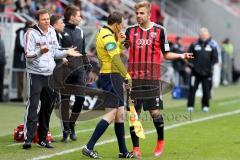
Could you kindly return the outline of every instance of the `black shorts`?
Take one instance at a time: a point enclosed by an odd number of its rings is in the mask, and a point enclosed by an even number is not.
[[[132,83],[132,89],[131,96],[134,100],[134,103],[136,111],[141,111],[142,107],[144,110],[144,111],[148,110],[163,109],[163,102],[161,98],[161,82],[157,80],[133,80]]]
[[[110,106],[104,106],[107,108],[115,108],[119,107],[124,106],[124,99],[123,86],[124,78],[118,73],[111,73],[107,74],[100,74],[99,77],[97,84],[98,88],[102,89],[111,93],[115,96],[116,96],[117,100],[118,101],[112,101],[112,103],[108,105]]]

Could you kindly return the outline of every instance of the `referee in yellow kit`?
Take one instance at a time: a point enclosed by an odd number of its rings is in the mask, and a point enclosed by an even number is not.
[[[103,134],[113,120],[116,124],[114,126],[119,148],[119,158],[135,158],[133,154],[127,150],[125,143],[124,118],[124,102],[123,89],[124,79],[130,81],[131,79],[120,57],[121,48],[121,44],[118,40],[118,36],[120,32],[123,27],[123,15],[118,12],[114,12],[110,14],[107,21],[108,25],[101,28],[96,38],[96,46],[98,58],[101,66],[99,78],[98,83],[98,87],[102,89],[111,93],[117,97],[117,101],[113,102],[109,106],[105,106],[107,111],[108,111],[103,117],[97,125],[90,139],[85,147],[83,148],[82,153],[86,156],[96,159],[100,157],[97,152],[93,150],[94,147],[97,141]]]

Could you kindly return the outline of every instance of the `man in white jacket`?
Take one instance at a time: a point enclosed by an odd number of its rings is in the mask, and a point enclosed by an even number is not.
[[[47,10],[43,9],[37,11],[35,15],[36,19],[38,23],[27,31],[24,37],[24,47],[26,59],[27,74],[28,82],[28,96],[29,96],[25,115],[24,136],[24,140],[23,149],[27,149],[31,148],[31,143],[35,135],[38,122],[38,132],[39,140],[38,144],[43,147],[49,148],[53,148],[46,139],[47,134],[49,126],[49,122],[54,98],[55,98],[53,90],[49,87],[48,82],[48,78],[53,72],[55,65],[54,58],[63,58],[67,56],[80,56],[79,52],[75,51],[75,48],[71,48],[63,51],[58,49],[60,48],[58,43],[55,30],[50,25],[50,16]]]

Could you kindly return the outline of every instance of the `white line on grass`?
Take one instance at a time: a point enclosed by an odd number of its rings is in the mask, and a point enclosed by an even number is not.
[[[222,106],[232,104],[239,103],[240,101],[239,99],[235,99],[233,100],[221,102],[220,101],[219,106]],[[86,132],[93,131],[93,128],[91,129],[79,130],[75,132],[77,133],[82,133]],[[15,144],[6,145],[9,147],[20,145],[23,143],[13,143]],[[53,138],[56,138],[62,136],[62,134],[57,134],[59,135],[54,135]],[[8,135],[7,133],[6,135]]]
[[[221,102],[220,101],[219,106],[225,106],[226,105],[239,103],[240,101],[239,99],[235,99],[233,100]],[[88,129],[80,130],[76,131],[76,133],[80,133],[89,132],[94,130],[94,128],[90,128],[92,129]],[[22,145],[22,143],[15,143],[13,144],[8,145],[6,146],[11,147],[15,146]],[[52,136],[53,138],[57,138],[62,136],[62,134],[60,134]]]
[[[95,128],[90,128],[92,129],[87,129],[79,130],[75,131],[76,134],[81,133],[89,132],[94,131]],[[60,134],[52,136],[54,138],[62,137],[62,134]],[[113,125],[108,126],[111,127],[113,127]]]
[[[239,99],[235,99],[233,100],[221,102],[220,101],[219,106],[225,106],[226,105],[239,103],[240,101]],[[89,132],[94,130],[94,128],[90,128],[92,129],[88,129],[80,130],[76,131],[76,133],[82,133]],[[22,145],[22,143],[13,143],[15,144],[6,145],[9,147],[18,146],[18,145]],[[62,134],[60,134],[52,136],[53,138],[57,138],[62,136]]]
[[[240,99],[234,99],[236,100],[227,101],[219,103],[219,106],[227,106],[233,104],[239,103],[240,101]]]
[[[228,116],[240,113],[240,110],[236,110],[234,111],[228,112],[214,115],[202,118],[201,118],[194,120],[180,123],[171,125],[166,127],[165,126],[165,130],[167,130],[183,126],[196,123],[205,121],[210,120],[221,117]],[[66,154],[81,150],[84,146],[80,146],[82,147],[78,147],[74,148],[59,152],[47,155],[36,157],[30,160],[38,160],[50,158],[52,157]],[[114,139],[106,140],[102,141],[97,143],[96,146],[102,145],[110,143],[117,141],[117,139],[116,138],[112,138]],[[145,134],[151,134],[156,132],[155,129],[154,130],[146,131]],[[126,138],[130,138],[129,134]]]

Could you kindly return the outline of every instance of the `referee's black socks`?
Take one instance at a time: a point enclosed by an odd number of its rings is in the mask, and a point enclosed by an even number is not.
[[[116,122],[114,126],[115,132],[118,142],[119,149],[120,153],[124,153],[123,154],[128,152],[127,147],[126,149],[125,138],[124,123],[122,122]]]
[[[109,124],[106,120],[102,119],[97,125],[92,135],[92,136],[89,141],[87,145],[87,148],[91,150],[93,150],[94,147],[97,141],[103,134],[106,130],[108,128]]]

